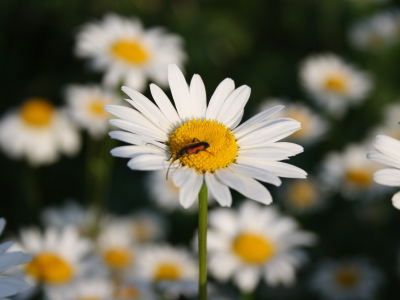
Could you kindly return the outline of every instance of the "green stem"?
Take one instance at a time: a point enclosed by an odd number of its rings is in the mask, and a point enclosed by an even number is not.
[[[241,300],[253,300],[254,298],[254,292],[242,292],[241,298],[243,299]]]
[[[198,300],[207,300],[207,230],[208,198],[207,200],[208,194],[207,187],[205,182],[204,182],[199,193],[199,234],[198,238],[199,250],[199,295]]]

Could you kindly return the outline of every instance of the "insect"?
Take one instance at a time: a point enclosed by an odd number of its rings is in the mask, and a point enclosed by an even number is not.
[[[209,143],[200,141],[196,138],[194,138],[192,142],[182,147],[182,148],[177,154],[175,158],[173,158],[170,164],[166,175],[166,179],[168,180],[168,176],[170,168],[173,162],[182,157],[186,155],[191,155],[199,153],[201,151],[205,151],[213,155],[212,153],[206,150],[206,149],[210,147]],[[171,154],[171,157],[167,161],[171,160],[172,156]]]

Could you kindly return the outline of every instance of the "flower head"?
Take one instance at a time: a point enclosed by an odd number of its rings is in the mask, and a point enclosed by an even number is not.
[[[128,19],[111,13],[104,16],[103,21],[84,25],[77,36],[77,43],[75,51],[78,56],[91,59],[92,67],[105,72],[104,79],[104,83],[108,86],[114,87],[122,82],[140,91],[144,89],[147,78],[151,78],[160,85],[167,85],[167,79],[164,73],[159,71],[165,69],[169,63],[175,63],[180,65],[184,61],[185,55],[182,50],[182,41],[180,37],[176,35],[166,33],[163,28],[154,28],[147,30],[143,29],[141,22],[137,19]]]
[[[172,179],[175,186],[179,187],[179,199],[182,206],[186,208],[190,207],[196,199],[204,180],[214,198],[223,206],[230,206],[232,202],[229,187],[254,200],[267,204],[271,203],[272,199],[268,191],[258,180],[280,186],[280,177],[306,178],[306,172],[294,166],[280,162],[303,151],[302,147],[295,144],[276,142],[301,128],[300,123],[292,119],[267,119],[284,106],[277,106],[263,111],[238,127],[244,112],[244,107],[250,97],[250,88],[244,85],[236,89],[231,79],[225,79],[217,88],[207,107],[205,87],[199,75],[194,75],[189,87],[182,73],[176,65],[170,65],[168,71],[169,83],[176,106],[176,110],[166,95],[158,86],[151,84],[150,88],[157,106],[139,92],[126,87],[121,88],[132,98],[127,100],[135,109],[118,106],[106,106],[105,109],[122,119],[110,120],[111,124],[127,131],[110,131],[110,137],[135,145],[115,148],[111,153],[115,156],[131,158],[127,165],[133,170],[163,170],[172,169]]]

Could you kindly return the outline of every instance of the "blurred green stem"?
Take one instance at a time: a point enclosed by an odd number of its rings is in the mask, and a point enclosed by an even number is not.
[[[198,237],[199,253],[199,295],[198,300],[207,300],[207,233],[208,203],[207,199],[208,195],[206,183],[204,181],[199,194],[199,233]]]
[[[241,298],[243,299],[241,300],[253,300],[254,298],[254,292],[242,292]]]

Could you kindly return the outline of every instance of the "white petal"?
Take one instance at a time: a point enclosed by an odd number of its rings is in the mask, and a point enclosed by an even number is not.
[[[215,171],[215,175],[218,181],[222,182],[223,184],[228,186],[232,188],[235,187],[239,187],[240,189],[244,189],[246,188],[246,184],[242,179],[241,177],[229,170],[230,169],[224,168],[226,169],[220,169]]]
[[[18,292],[16,288],[12,286],[5,283],[0,282],[0,297],[7,297],[13,295],[14,295]]]
[[[390,137],[382,135],[378,135],[373,142],[374,147],[381,152],[391,157],[400,161],[400,141]]]
[[[239,164],[254,166],[260,168],[271,171],[280,177],[291,178],[305,178],[307,177],[307,173],[303,170],[295,166],[288,164],[280,162],[269,161],[265,161],[261,162],[257,160],[243,159],[238,158],[236,162]]]
[[[238,228],[240,228],[240,224],[238,224],[237,219],[237,212],[233,210],[227,209],[217,209],[211,211],[209,217],[209,223],[211,227],[216,229],[218,233],[222,233],[224,236],[233,237],[237,235]]]
[[[253,127],[261,122],[262,122],[267,118],[280,110],[285,107],[282,105],[278,105],[263,111],[251,118],[241,125],[232,131],[237,139],[247,134],[248,133],[253,131]]]
[[[7,241],[9,242],[5,242],[1,244],[0,245],[0,255],[7,251],[14,243],[13,241]]]
[[[190,207],[194,202],[197,198],[200,190],[203,183],[203,175],[198,173],[197,172],[192,170],[192,172],[191,173],[180,187],[179,192],[179,200],[181,205],[186,209]]]
[[[237,119],[237,114],[243,110],[250,96],[251,90],[249,87],[244,85],[238,88],[231,93],[226,100],[222,106],[217,116],[216,120],[225,124],[229,123],[236,117]]]
[[[200,76],[196,74],[195,74],[192,78],[190,85],[190,92],[191,102],[192,112],[193,118],[197,119],[200,118],[204,119],[205,117],[207,105],[206,107],[206,92],[204,84]]]
[[[133,158],[128,162],[128,167],[132,169],[133,170],[140,170],[145,171],[154,170],[167,169],[171,166],[171,169],[175,168],[177,164],[173,163],[172,166],[171,162],[167,161],[167,157],[154,154],[143,154],[145,155],[140,155]]]
[[[397,192],[392,198],[392,203],[395,208],[400,209],[400,192]]]
[[[388,186],[400,186],[400,169],[395,169],[387,168],[378,171],[374,173],[373,177],[374,181],[380,184]]]
[[[31,286],[22,279],[16,277],[6,276],[0,276],[0,283],[3,284],[11,286],[18,291],[16,292],[18,293],[23,292],[31,288]],[[3,292],[1,286],[0,288],[0,297],[4,297],[6,296],[1,293]]]
[[[285,149],[292,151],[294,155],[296,155],[300,153],[304,152],[304,148],[303,147],[299,145],[294,143],[284,142],[275,142],[277,143],[272,143],[271,146],[277,147]]]
[[[178,187],[182,186],[186,179],[192,172],[192,170],[188,167],[183,167],[176,170],[172,173],[172,180],[175,186]]]
[[[371,151],[367,153],[367,158],[379,163],[381,163],[390,166],[400,169],[400,161],[399,161],[380,152],[376,151]]]
[[[240,268],[240,270],[236,272],[235,277],[234,275],[234,280],[237,286],[243,291],[248,292],[253,292],[256,287],[259,281],[260,276],[260,272],[259,268],[252,266],[245,266],[247,267]]]
[[[108,122],[112,125],[122,129],[133,133],[136,134],[147,137],[154,140],[160,141],[164,141],[168,140],[168,135],[164,132],[160,130],[153,130],[150,128],[139,125],[136,124],[125,120],[117,119],[113,119]]]
[[[148,146],[121,146],[115,148],[111,150],[111,154],[115,157],[132,158],[137,155],[146,154],[155,154],[162,155],[166,152],[162,150],[154,147]]]
[[[0,218],[0,234],[3,232],[6,222],[4,218]]]
[[[230,166],[229,164],[229,169],[239,174],[254,178],[261,181],[273,184],[277,186],[281,186],[281,181],[277,175],[270,171],[252,166],[236,164],[231,164]]]
[[[0,273],[4,272],[6,270],[11,267],[15,265],[21,264],[29,261],[32,260],[32,256],[18,251],[19,252],[12,252],[6,253],[0,256]]]
[[[271,203],[272,203],[272,198],[270,193],[266,187],[265,187],[260,183],[254,179],[253,178],[242,175],[237,175],[246,183],[246,187],[245,189],[241,189],[237,187],[230,187],[236,190],[243,195],[251,199],[267,205]]]
[[[206,119],[208,119],[215,120],[222,106],[229,95],[234,89],[235,85],[233,80],[229,78],[227,78],[219,84],[212,96],[209,103],[206,113]]]
[[[266,160],[275,160],[275,161],[288,159],[289,157],[295,155],[292,151],[276,147],[265,147],[261,148],[254,148],[242,149],[244,150],[239,149],[238,153],[238,157],[241,158],[258,159],[263,161]]]
[[[218,203],[222,206],[230,207],[232,203],[232,197],[228,187],[220,182],[214,175],[208,172],[206,172],[205,177],[205,181],[209,190]]]
[[[181,122],[179,116],[171,102],[167,96],[157,85],[151,83],[150,88],[151,92],[154,99],[157,104],[167,119],[171,122],[174,127],[177,127]]]
[[[239,112],[231,121],[226,124],[225,125],[229,128],[233,129],[234,128],[240,123],[242,119],[244,114],[244,110],[243,110]]]
[[[110,133],[109,131],[109,136],[114,139],[115,139],[128,143],[141,146],[153,145],[161,149],[168,150],[168,147],[164,144],[158,142],[152,139],[148,138],[142,136],[127,132],[119,131],[111,131]]]
[[[186,121],[192,118],[192,113],[190,107],[190,95],[188,86],[183,74],[176,64],[169,64],[168,69],[168,79],[170,87],[178,114],[182,120]]]
[[[140,93],[136,91],[125,86],[123,86],[122,89],[132,100],[125,99],[128,102],[144,115],[151,122],[158,127],[164,130],[170,130],[171,124],[169,121],[155,104],[153,104],[150,100]]]

